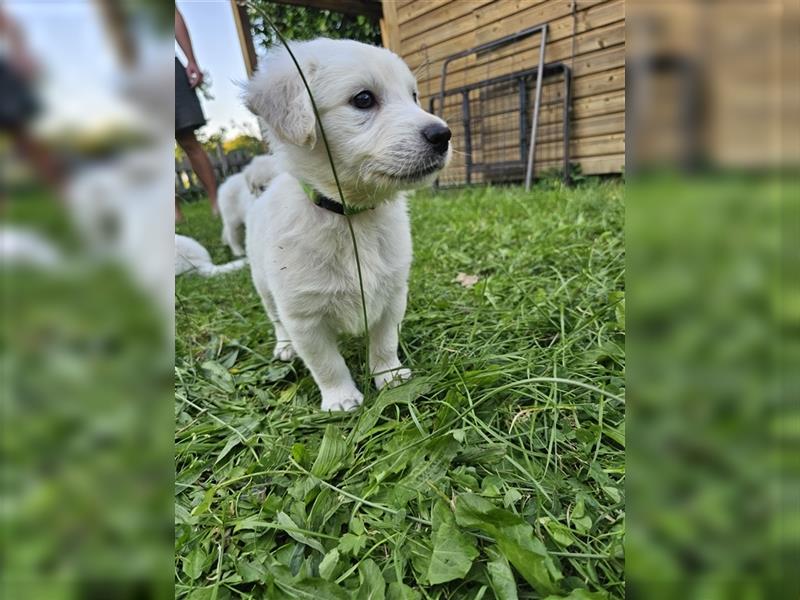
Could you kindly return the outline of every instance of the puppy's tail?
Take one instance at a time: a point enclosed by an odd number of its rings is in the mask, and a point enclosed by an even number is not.
[[[242,258],[220,265],[207,264],[198,269],[197,273],[204,277],[214,277],[239,270],[247,266],[248,262],[247,258]]]

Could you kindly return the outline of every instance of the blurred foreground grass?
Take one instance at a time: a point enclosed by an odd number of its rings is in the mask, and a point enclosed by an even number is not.
[[[0,385],[2,476],[0,527],[0,596],[7,598],[47,598],[120,597],[135,593],[164,598],[171,592],[171,484],[172,480],[171,353],[164,338],[162,318],[120,268],[81,256],[79,241],[60,206],[46,194],[33,189],[16,195],[8,207],[7,222],[37,231],[65,254],[60,268],[43,270],[3,264],[0,273],[2,297],[0,332]]]
[[[727,173],[689,178],[663,174],[636,178],[626,186],[626,225],[628,330],[628,516],[626,576],[631,594],[638,598],[757,599],[797,598],[800,594],[800,484],[796,447],[800,437],[798,366],[800,362],[800,301],[797,245],[800,186],[790,175]]]

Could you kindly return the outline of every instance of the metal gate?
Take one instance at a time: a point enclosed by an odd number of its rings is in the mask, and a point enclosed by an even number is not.
[[[516,183],[524,180],[529,163],[533,160],[529,154],[533,142],[535,151],[535,165],[539,173],[554,168],[560,170],[565,181],[569,182],[570,166],[569,161],[571,102],[571,70],[562,62],[543,64],[548,25],[539,25],[447,57],[442,66],[441,92],[430,99],[429,110],[446,120],[452,131],[454,156],[450,166],[441,174],[437,184],[444,187],[480,183]],[[474,55],[480,56],[537,33],[541,35],[538,66],[450,89],[446,87],[448,65],[453,61]],[[543,121],[538,118],[544,108],[546,117]],[[530,137],[536,122],[535,136]]]

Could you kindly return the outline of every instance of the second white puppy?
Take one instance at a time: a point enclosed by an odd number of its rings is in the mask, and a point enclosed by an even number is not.
[[[364,330],[360,290],[352,239],[310,99],[297,70],[285,49],[271,50],[245,92],[248,108],[265,119],[272,148],[283,172],[255,202],[248,213],[246,241],[254,282],[276,331],[275,355],[286,361],[299,353],[322,392],[322,410],[351,410],[363,400],[337,347],[338,334],[361,334]],[[449,160],[450,131],[444,122],[419,107],[416,81],[405,63],[391,51],[352,41],[321,39],[292,45],[314,95],[347,204],[358,245],[369,326],[370,368],[377,388],[410,377],[410,371],[402,366],[397,355],[399,328],[406,308],[407,280],[412,257],[409,221],[403,190],[430,183]]]
[[[271,180],[278,174],[276,162],[272,156],[262,155],[254,158],[242,172],[232,175],[219,187],[219,205],[221,218],[223,223],[222,236],[222,242],[229,246],[234,256],[242,256],[244,253],[242,229],[245,223],[247,211],[255,198],[265,190]]]
[[[208,250],[192,237],[175,234],[175,276],[191,273],[195,273],[203,277],[213,277],[238,270],[247,266],[247,258],[238,259],[225,264],[215,265],[212,260]]]

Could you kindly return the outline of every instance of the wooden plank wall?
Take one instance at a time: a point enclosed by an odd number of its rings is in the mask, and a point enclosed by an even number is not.
[[[423,106],[427,108],[430,97],[439,93],[442,63],[447,56],[545,22],[549,28],[545,59],[546,63],[563,61],[573,69],[573,101],[571,159],[587,174],[621,173],[624,167],[625,130],[625,0],[576,0],[574,17],[572,0],[383,0],[384,16],[384,44],[402,56],[417,76]],[[451,63],[448,68],[447,88],[451,88],[537,66],[539,38],[537,35],[478,57],[474,55]],[[539,138],[547,141],[537,149],[537,170],[560,166],[561,133],[558,124],[561,118],[561,107],[553,106],[541,111]],[[545,85],[544,100],[555,100],[561,96],[561,85],[555,82]],[[454,126],[454,149],[464,144]]]

